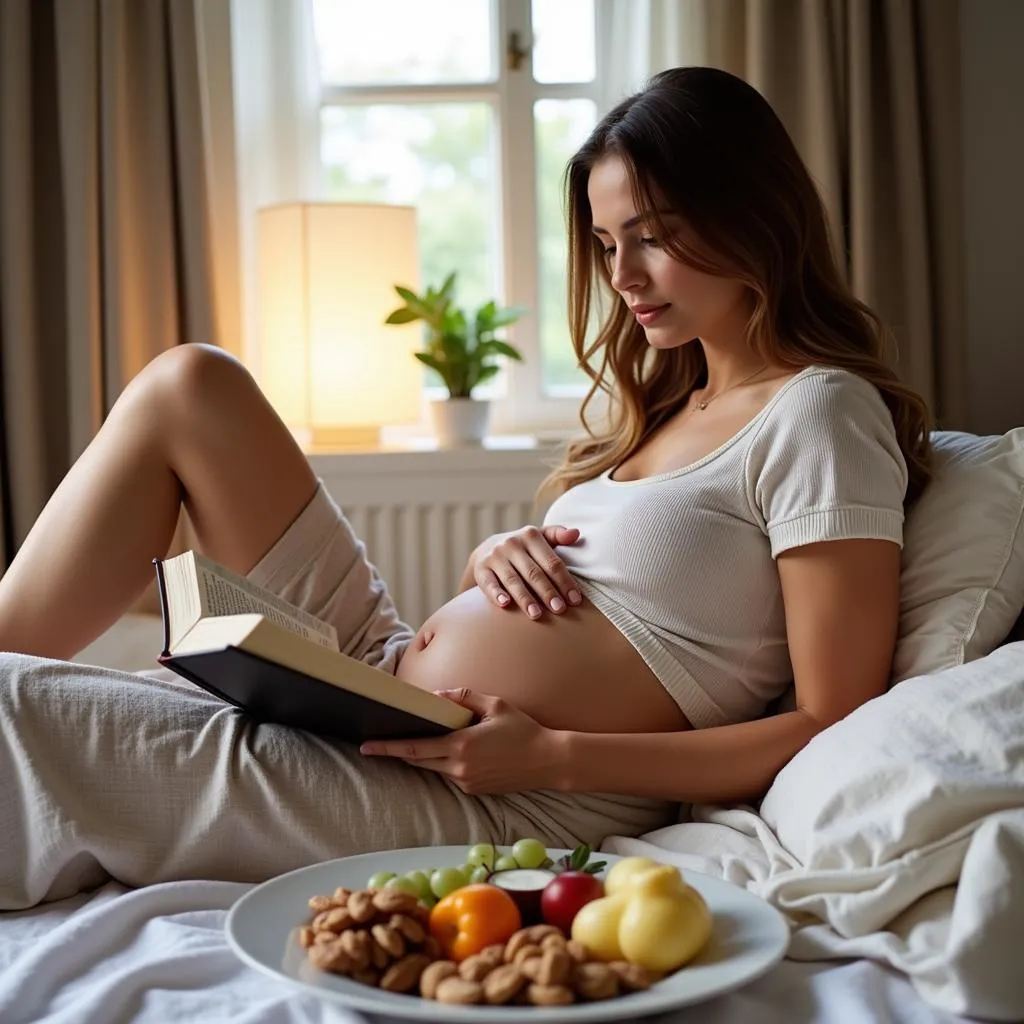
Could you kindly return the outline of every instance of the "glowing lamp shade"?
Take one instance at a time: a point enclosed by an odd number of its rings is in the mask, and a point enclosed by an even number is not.
[[[412,354],[421,342],[421,325],[387,326],[383,321],[401,302],[392,287],[397,283],[418,289],[418,252],[415,208],[402,206],[319,203],[295,203],[264,208],[258,213],[259,283],[260,385],[275,409],[295,435],[313,449],[375,446],[382,425],[418,420],[421,410],[422,370]]]

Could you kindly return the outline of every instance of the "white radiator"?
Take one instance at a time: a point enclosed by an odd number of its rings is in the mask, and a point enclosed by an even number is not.
[[[367,546],[368,554],[387,583],[402,618],[417,629],[427,617],[455,594],[470,552],[485,537],[539,521],[543,513],[534,503],[534,494],[552,459],[552,452],[534,448],[453,451],[383,452],[311,456],[312,465]]]

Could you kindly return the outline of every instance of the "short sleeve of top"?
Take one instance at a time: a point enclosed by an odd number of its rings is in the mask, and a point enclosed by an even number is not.
[[[902,546],[904,513],[903,504],[908,478],[906,464],[898,444],[891,414],[874,385],[847,371],[823,368],[794,381],[783,402],[777,402],[760,426],[749,448],[746,463],[746,483],[750,507],[770,540],[772,558],[793,547],[824,541],[860,538],[891,540]]]

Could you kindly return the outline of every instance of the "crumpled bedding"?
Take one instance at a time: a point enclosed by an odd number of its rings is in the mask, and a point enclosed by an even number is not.
[[[1001,1021],[1024,1021],[1024,643],[1014,643],[970,664],[905,681],[820,734],[783,769],[758,809],[694,806],[689,820],[634,838],[610,837],[601,848],[609,853],[649,855],[727,880],[758,894],[786,915],[793,929],[788,959],[802,961],[866,958],[903,972],[925,1002],[943,1012]]]
[[[112,882],[94,892],[0,916],[0,1020],[7,1024],[162,1024],[177,1021],[255,1024],[363,1024],[374,1019],[308,995],[246,966],[231,952],[223,932],[228,907],[252,886],[237,883],[184,880],[131,890]],[[961,1019],[927,1006],[900,975],[866,960],[815,964],[784,961],[765,976],[731,994],[657,1018],[659,1024],[875,1024],[882,1021],[912,1021],[916,1024],[957,1024]]]

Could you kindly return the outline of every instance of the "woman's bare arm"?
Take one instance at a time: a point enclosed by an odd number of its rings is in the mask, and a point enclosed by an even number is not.
[[[647,734],[594,734],[564,731],[550,734],[552,763],[560,766],[554,785],[563,790],[624,793],[690,802],[733,802],[757,800],[769,788],[777,773],[812,737],[887,689],[898,628],[900,556],[899,546],[884,540],[848,540],[812,544],[784,552],[778,559],[798,710],[747,723],[682,732]]]

